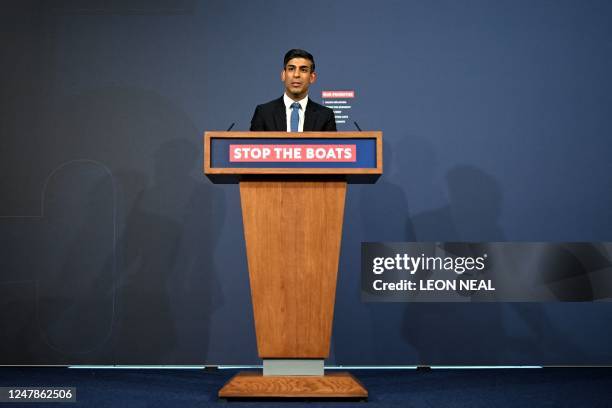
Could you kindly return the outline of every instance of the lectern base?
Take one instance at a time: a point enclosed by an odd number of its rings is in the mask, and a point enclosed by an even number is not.
[[[323,376],[264,376],[260,373],[254,372],[240,372],[225,384],[218,394],[220,398],[354,398],[368,398],[368,392],[352,375],[346,372],[331,373]]]

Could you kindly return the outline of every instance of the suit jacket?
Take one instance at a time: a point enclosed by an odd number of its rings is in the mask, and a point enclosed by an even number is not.
[[[287,127],[286,108],[282,97],[264,104],[258,105],[255,110],[251,123],[250,131],[286,131]],[[303,131],[337,131],[333,110],[316,103],[309,98],[305,113]]]

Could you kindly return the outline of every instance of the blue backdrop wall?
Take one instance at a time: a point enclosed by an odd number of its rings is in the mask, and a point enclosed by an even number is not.
[[[3,1],[0,11],[0,194],[0,364],[253,364],[257,359],[237,185],[212,185],[201,173],[203,130],[247,129],[255,105],[280,96],[282,57],[289,48],[302,47],[314,53],[320,78],[310,94],[318,101],[322,89],[355,89],[350,116],[365,129],[385,132],[385,174],[376,185],[351,185],[348,191],[330,364],[612,364],[612,306],[608,303],[365,304],[359,298],[360,242],[367,241],[612,241],[612,172],[612,3],[601,1],[310,1],[302,4],[273,1]]]

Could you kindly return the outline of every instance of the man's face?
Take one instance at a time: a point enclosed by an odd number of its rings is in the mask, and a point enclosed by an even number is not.
[[[285,85],[287,95],[294,100],[299,100],[303,98],[307,95],[310,84],[315,82],[316,78],[316,74],[312,70],[312,63],[310,60],[302,58],[293,58],[287,62],[284,69],[281,74],[281,79]]]

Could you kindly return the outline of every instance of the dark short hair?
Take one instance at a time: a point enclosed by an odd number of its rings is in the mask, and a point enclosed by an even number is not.
[[[285,54],[283,67],[287,67],[286,66],[289,61],[290,60],[294,58],[303,58],[311,61],[312,63],[312,70],[314,73],[315,69],[315,64],[314,57],[308,52],[304,50],[300,49],[291,49]]]

